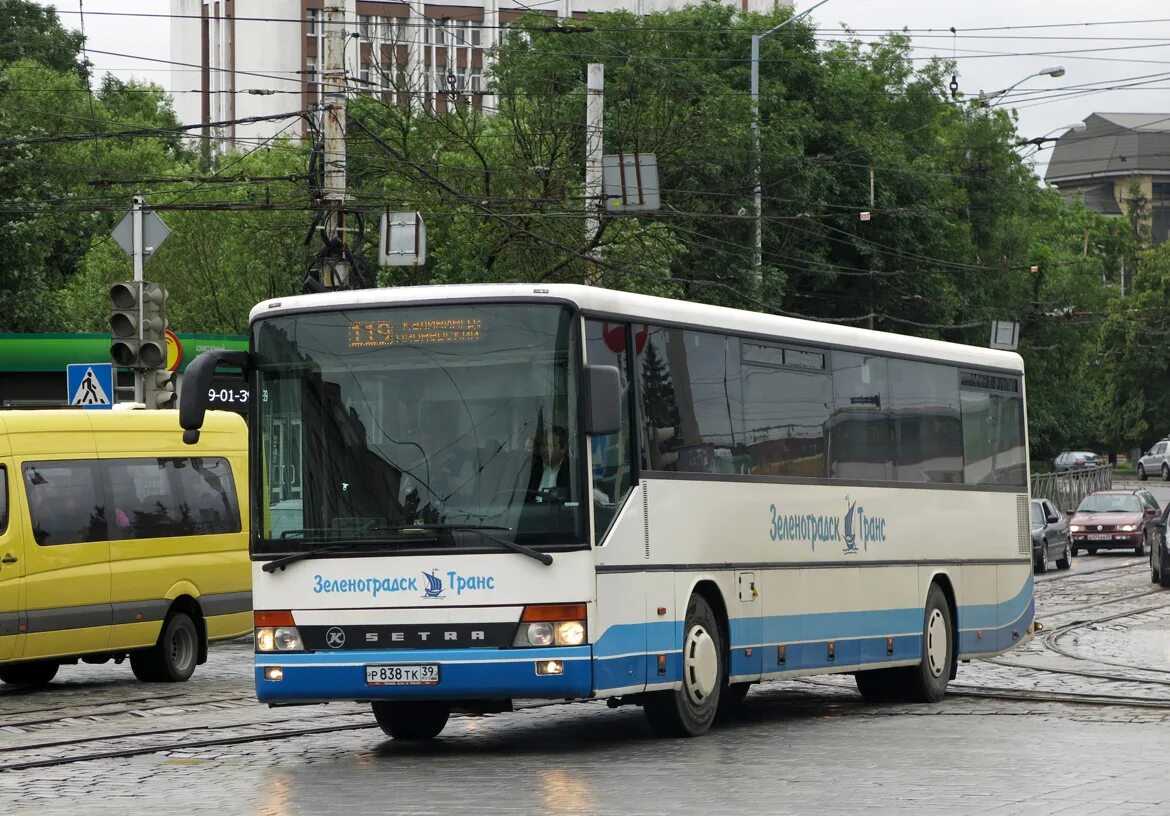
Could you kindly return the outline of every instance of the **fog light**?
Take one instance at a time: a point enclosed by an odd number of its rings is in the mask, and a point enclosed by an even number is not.
[[[536,662],[536,673],[541,676],[554,675],[563,675],[564,671],[563,661],[558,660],[549,660],[545,661],[540,661]]]
[[[265,667],[264,675],[266,680],[273,681],[281,681],[283,678],[283,668],[276,666]]]

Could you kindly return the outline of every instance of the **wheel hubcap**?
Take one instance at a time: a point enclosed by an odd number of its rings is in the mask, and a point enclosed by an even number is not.
[[[715,641],[703,626],[696,625],[688,633],[684,649],[684,686],[691,702],[697,705],[703,704],[715,690],[718,680],[718,655]]]
[[[933,677],[940,677],[947,668],[949,645],[947,641],[947,630],[945,618],[939,609],[932,609],[926,627],[926,656],[928,669]]]
[[[171,638],[170,650],[171,662],[176,669],[185,670],[194,658],[194,641],[189,631],[182,629],[177,629]]]

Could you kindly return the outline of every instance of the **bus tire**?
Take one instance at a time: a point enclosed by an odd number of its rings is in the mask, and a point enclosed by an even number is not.
[[[377,723],[387,735],[397,740],[412,741],[426,741],[434,739],[443,730],[449,719],[450,713],[450,704],[440,701],[420,701],[402,702],[376,701],[371,704]]]
[[[131,667],[136,677],[143,682],[185,682],[193,674],[200,652],[200,639],[197,626],[185,612],[176,612],[167,618],[156,645],[148,649],[131,652],[130,657]]]
[[[673,691],[653,692],[643,706],[651,728],[659,737],[687,737],[703,735],[710,728],[718,712],[726,670],[723,659],[727,653],[717,618],[705,598],[697,594],[692,594],[688,603],[683,632],[683,675],[681,688]]]
[[[734,716],[742,709],[747,695],[752,685],[750,682],[727,683],[721,691],[717,717],[726,719]]]
[[[928,592],[924,613],[922,648],[922,659],[918,665],[907,669],[905,688],[906,699],[911,702],[937,702],[943,700],[951,673],[954,657],[951,611],[946,596],[938,584],[932,584]]]
[[[59,664],[51,661],[36,661],[26,663],[16,664],[0,668],[0,680],[6,684],[35,686],[46,685],[52,681],[59,669]]]
[[[889,669],[876,669],[859,671],[855,673],[855,684],[865,703],[876,704],[902,701],[904,697],[904,690],[905,674],[903,669],[893,668]]]

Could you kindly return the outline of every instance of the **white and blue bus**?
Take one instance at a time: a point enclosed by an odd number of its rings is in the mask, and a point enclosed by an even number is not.
[[[1017,354],[582,286],[506,284],[363,290],[290,297],[261,303],[251,313],[250,351],[210,351],[193,364],[183,385],[180,416],[188,440],[197,439],[211,376],[218,365],[242,369],[253,383],[250,459],[257,696],[271,705],[367,700],[384,731],[397,738],[428,739],[440,733],[452,711],[500,712],[527,698],[598,699],[642,705],[656,733],[696,736],[759,681],[821,673],[851,673],[866,700],[939,701],[960,661],[1001,653],[1033,636],[1033,605],[1023,368]]]

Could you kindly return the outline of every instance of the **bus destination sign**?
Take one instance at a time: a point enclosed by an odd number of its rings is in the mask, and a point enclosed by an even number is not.
[[[482,318],[438,318],[421,320],[396,320],[354,321],[348,326],[348,348],[378,348],[413,345],[429,345],[478,341],[482,338],[483,322]]]

